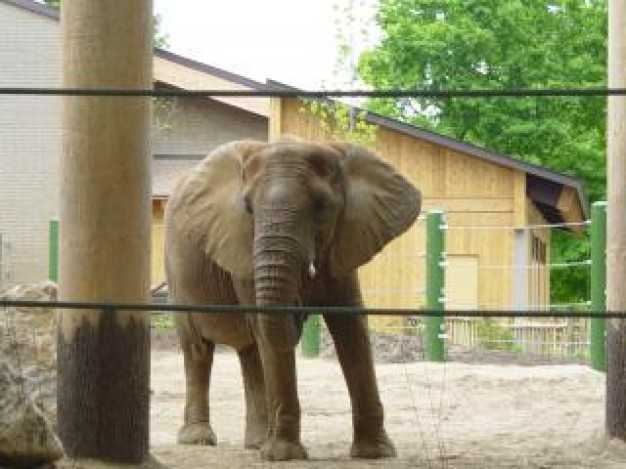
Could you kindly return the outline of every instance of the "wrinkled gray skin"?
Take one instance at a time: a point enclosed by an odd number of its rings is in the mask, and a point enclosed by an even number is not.
[[[272,144],[252,141],[235,142],[218,148],[177,186],[166,209],[166,270],[172,301],[183,304],[354,306],[363,305],[355,268],[370,260],[386,243],[406,230],[419,215],[420,193],[388,164],[362,148],[345,144],[317,144],[284,140]],[[217,441],[210,424],[208,397],[214,343],[228,344],[237,350],[242,368],[246,403],[245,447],[259,449],[264,460],[305,459],[307,455],[300,439],[300,410],[296,386],[295,356],[298,334],[293,316],[282,314],[177,314],[177,325],[184,355],[186,379],[186,400],[184,424],[179,433],[179,443],[213,445]],[[360,316],[323,316],[333,338],[351,399],[354,432],[351,456],[371,458],[395,456],[395,450],[383,426],[383,408],[379,397],[365,321]]]

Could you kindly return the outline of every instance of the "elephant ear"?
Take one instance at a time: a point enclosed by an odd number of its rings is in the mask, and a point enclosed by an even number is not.
[[[346,144],[334,147],[343,153],[342,166],[346,182],[346,199],[344,212],[338,223],[330,254],[331,274],[337,277],[347,274],[367,262],[389,242],[409,228],[419,215],[421,203],[421,193],[388,163],[365,149],[352,145]]]
[[[253,236],[253,219],[245,210],[242,194],[243,185],[242,174],[244,162],[262,148],[266,146],[264,142],[250,141],[239,141],[221,146],[214,151],[194,170],[185,183],[184,199],[179,202],[186,214],[183,223],[187,225],[187,234],[190,242],[198,242],[208,257],[225,270],[237,277],[243,279],[253,278],[252,254]]]

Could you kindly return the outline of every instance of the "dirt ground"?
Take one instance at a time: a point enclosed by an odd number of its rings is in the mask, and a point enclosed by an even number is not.
[[[626,467],[626,445],[603,438],[604,375],[577,364],[541,365],[534,366],[495,364],[409,362],[376,364],[380,390],[386,412],[387,430],[397,446],[399,458],[379,461],[351,460],[348,456],[352,433],[348,396],[337,361],[328,354],[318,359],[298,359],[299,390],[302,410],[302,438],[311,458],[307,461],[269,464],[261,462],[257,452],[243,449],[243,397],[238,360],[233,353],[222,349],[216,355],[211,389],[212,421],[218,440],[217,447],[185,447],[176,444],[176,433],[181,423],[184,399],[184,380],[181,355],[176,347],[161,343],[152,353],[151,452],[160,463],[169,468],[243,467],[360,468],[366,467],[405,468],[621,468]]]

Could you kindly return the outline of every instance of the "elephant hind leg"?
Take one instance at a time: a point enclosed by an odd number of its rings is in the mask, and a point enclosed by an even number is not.
[[[264,377],[258,349],[256,345],[252,345],[238,351],[242,371],[246,405],[245,439],[244,444],[246,448],[251,448],[258,449],[267,438],[268,430],[268,416],[266,402]]]
[[[214,445],[218,442],[210,424],[209,397],[210,376],[213,360],[214,349],[215,345],[211,342],[194,343],[184,340],[181,345],[183,350],[186,381],[186,397],[184,423],[178,434],[178,444],[203,445]]]

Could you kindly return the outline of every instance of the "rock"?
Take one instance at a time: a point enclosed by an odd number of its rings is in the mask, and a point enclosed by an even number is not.
[[[55,311],[45,308],[31,308],[8,307],[0,309],[0,467],[30,467],[34,465],[54,461],[63,456],[62,447],[54,432],[56,420],[56,384]],[[43,283],[17,286],[1,294],[0,299],[11,300],[19,299],[28,300],[51,301],[56,299],[56,286],[48,281]]]
[[[58,460],[63,456],[62,446],[43,413],[28,397],[24,392],[24,381],[5,360],[0,360],[0,467],[31,467],[35,465]]]
[[[18,374],[25,378],[24,385],[28,395],[41,409],[52,424],[56,427],[56,315],[54,310],[47,308],[0,307],[0,357],[5,357]],[[56,301],[57,297],[57,286],[50,281],[16,286],[0,294],[0,300]]]

